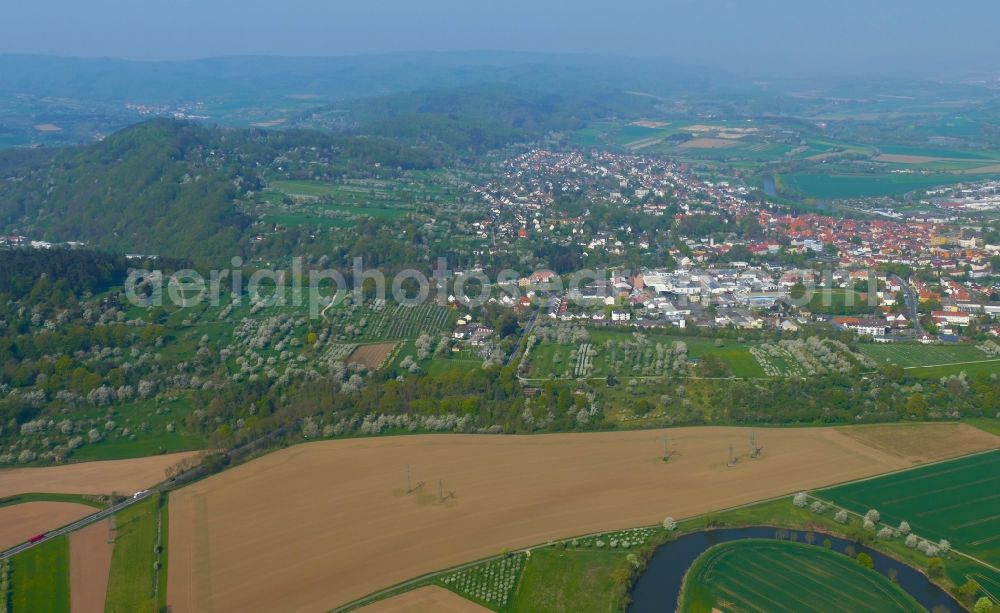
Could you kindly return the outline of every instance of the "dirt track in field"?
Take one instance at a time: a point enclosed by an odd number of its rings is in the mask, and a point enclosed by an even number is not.
[[[91,613],[105,610],[105,601],[113,549],[113,544],[109,542],[109,529],[108,520],[103,520],[72,533],[69,538],[70,556],[70,589],[72,613]]]
[[[48,467],[0,469],[0,497],[29,493],[107,494],[114,492],[130,494],[165,480],[165,470],[186,458],[202,452],[185,452],[132,459],[78,463]]]
[[[36,501],[0,507],[0,549],[6,549],[26,541],[36,535],[47,532],[71,523],[97,511],[94,507],[76,503],[52,502],[40,502]]]
[[[359,609],[357,613],[485,613],[489,610],[446,589],[438,586],[429,586],[414,590],[386,600],[380,601]]]
[[[170,496],[170,557],[168,602],[176,613],[191,611],[261,610],[324,611],[412,577],[501,552],[580,534],[656,523],[667,515],[680,518],[912,466],[914,462],[941,459],[997,446],[1000,438],[969,428],[904,426],[908,437],[918,431],[927,440],[959,435],[953,444],[890,454],[838,429],[757,429],[758,442],[764,446],[763,458],[749,459],[749,428],[681,428],[657,431],[521,436],[430,435],[327,441],[294,446],[193,484]],[[406,465],[412,467],[413,483],[426,482],[421,491],[406,494]],[[666,464],[660,459],[664,434],[677,454]],[[730,444],[740,458],[735,467],[725,466]],[[439,480],[454,497],[438,502]],[[893,439],[892,430],[881,430],[876,442]]]

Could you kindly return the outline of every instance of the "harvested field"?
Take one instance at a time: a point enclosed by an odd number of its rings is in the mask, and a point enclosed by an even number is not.
[[[169,539],[170,560],[168,602],[176,611],[275,609],[305,611],[329,609],[400,581],[497,553],[580,534],[656,523],[668,514],[678,519],[805,489],[811,489],[908,467],[918,460],[935,460],[998,446],[999,438],[981,431],[920,455],[899,456],[871,446],[839,429],[757,429],[757,439],[764,447],[763,458],[749,459],[750,429],[709,427],[651,431],[523,436],[429,435],[326,441],[293,446],[186,487],[171,496]],[[954,429],[921,425],[925,439],[943,438]],[[668,435],[676,455],[668,462],[661,461],[662,437]],[[425,480],[426,486],[407,495],[406,466],[412,467],[413,485]],[[740,458],[735,467],[725,466],[730,444]],[[439,479],[447,499],[439,502]]]
[[[1000,173],[1000,164],[994,164],[990,165],[955,171],[955,174],[993,174]]]
[[[165,470],[184,459],[198,455],[203,452],[185,452],[179,453],[123,460],[89,462],[48,467],[0,469],[0,498],[25,493],[107,494],[117,492],[129,494],[165,480]]]
[[[99,521],[73,533],[69,536],[70,560],[70,586],[71,612],[85,613],[105,610],[105,600],[113,549],[113,545],[109,540],[109,528],[108,521]]]
[[[358,610],[359,613],[484,613],[490,610],[463,598],[439,586],[429,586],[421,588],[369,605]]]
[[[891,163],[906,164],[919,164],[932,162],[941,160],[945,158],[914,155],[886,154],[880,154],[874,158],[875,161]]]
[[[953,448],[972,450],[981,439],[982,431],[972,426],[963,423],[935,424],[934,435],[929,437],[926,425],[918,424],[859,426],[843,429],[844,433],[861,443],[915,464],[926,461],[928,454],[935,457],[946,458],[954,454],[948,452]],[[1000,439],[996,439],[995,447],[1000,445]]]
[[[734,146],[738,144],[735,140],[720,138],[697,138],[685,142],[679,146],[682,148],[701,149],[709,149],[726,148]]]
[[[646,128],[654,129],[663,128],[669,125],[669,122],[660,121],[644,120],[640,120],[631,122],[630,125]]]
[[[367,369],[372,370],[378,369],[386,360],[395,348],[398,343],[392,342],[357,346],[359,347],[347,358],[347,363],[356,363],[364,365]]]
[[[63,526],[95,512],[94,508],[83,504],[56,502],[29,502],[0,507],[0,549],[6,549],[26,541],[34,536]]]

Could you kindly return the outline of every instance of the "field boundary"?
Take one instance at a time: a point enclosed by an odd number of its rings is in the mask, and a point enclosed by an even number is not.
[[[1000,359],[987,359],[985,360],[981,360],[958,362],[934,364],[902,367],[904,370],[925,369],[941,367],[945,367],[966,365],[990,363],[1000,363]]]
[[[509,554],[530,553],[532,550],[586,538],[591,538],[624,530],[648,528],[660,528],[660,524],[649,524],[583,534],[541,543],[464,563],[459,565],[423,574],[403,582],[392,585],[332,609],[330,613],[343,613],[399,595],[431,583],[438,578],[485,562],[500,559]],[[899,474],[934,465],[957,460],[996,452],[998,449],[989,449],[882,473],[859,479],[855,479],[824,486],[823,490],[812,490],[806,495],[812,498],[842,508],[831,501],[820,498],[810,492],[818,492],[848,484],[863,482],[882,477]],[[721,513],[743,509],[757,505],[785,499],[796,492],[786,493],[742,504],[715,510],[679,519],[686,521],[709,517]],[[1000,569],[952,547],[951,551],[999,573]],[[864,516],[844,508],[851,515],[862,518]]]

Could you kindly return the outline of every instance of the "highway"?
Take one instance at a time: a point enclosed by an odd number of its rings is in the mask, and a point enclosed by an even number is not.
[[[35,542],[27,541],[0,553],[0,560],[5,559],[51,539],[69,533],[106,518],[152,495],[153,490],[145,490],[112,506],[62,527],[46,533],[43,538]]]

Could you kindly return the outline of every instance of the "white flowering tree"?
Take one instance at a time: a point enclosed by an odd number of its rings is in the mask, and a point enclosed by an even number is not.
[[[805,508],[808,504],[808,495],[804,492],[799,492],[793,496],[793,504],[797,507],[801,508]]]
[[[668,531],[673,531],[677,529],[677,525],[676,521],[672,517],[668,516],[662,522],[662,527]]]

